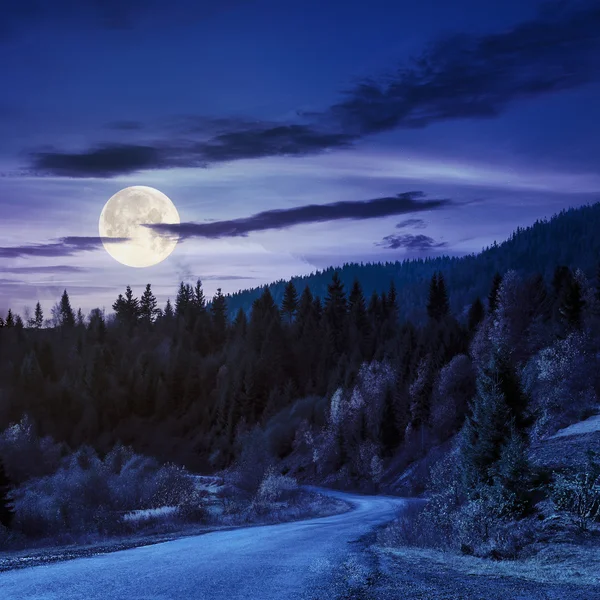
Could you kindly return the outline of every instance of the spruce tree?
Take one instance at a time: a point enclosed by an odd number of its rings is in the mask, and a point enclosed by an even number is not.
[[[222,293],[221,288],[217,288],[217,292],[212,301],[211,308],[212,329],[215,343],[220,348],[225,341],[227,334],[227,306],[225,297]]]
[[[139,306],[139,314],[142,321],[147,325],[153,323],[158,313],[157,300],[151,289],[151,284],[148,283],[141,298]]]
[[[10,498],[11,483],[5,470],[4,463],[0,457],[0,524],[7,528],[10,528],[15,514],[13,503]]]
[[[308,321],[313,315],[313,296],[308,286],[306,286],[301,295],[299,300],[296,320],[296,324],[298,335],[301,336],[306,326]]]
[[[8,327],[14,327],[15,323],[14,317],[11,309],[8,309],[7,318],[6,316],[5,326]]]
[[[323,312],[325,318],[325,322],[335,355],[340,355],[344,352],[346,339],[345,337],[347,309],[347,302],[344,287],[337,272],[334,272],[331,283],[329,284]]]
[[[60,318],[60,325],[63,327],[67,327],[69,328],[75,326],[75,315],[71,306],[68,294],[65,289],[61,298],[60,303],[60,308],[59,312]]]
[[[163,318],[167,320],[171,320],[174,316],[174,312],[170,299],[167,299],[167,300],[164,311],[163,312]]]
[[[468,329],[470,332],[474,332],[479,324],[483,319],[485,314],[485,310],[482,302],[478,297],[469,308],[467,320],[468,325]]]
[[[351,321],[358,331],[364,334],[368,327],[368,318],[365,300],[360,282],[355,278],[349,297],[349,310]]]
[[[285,286],[281,310],[287,322],[291,324],[298,308],[298,298],[295,286],[291,279]]]
[[[493,277],[491,289],[488,296],[488,310],[490,314],[494,313],[497,307],[498,301],[498,297],[500,286],[502,282],[502,277],[497,271]]]
[[[43,312],[40,304],[38,300],[35,309],[33,324],[34,328],[39,329],[41,329],[43,325]]]
[[[507,440],[509,431],[510,419],[510,411],[502,391],[500,370],[496,356],[492,355],[487,366],[480,368],[476,380],[476,394],[472,400],[461,435],[460,447],[463,481],[467,495],[475,497],[481,494],[481,485],[490,485],[493,481],[492,467],[500,458],[503,446]]]
[[[206,312],[206,301],[204,293],[201,280],[197,278],[197,281],[193,291],[193,303],[195,310],[198,315],[202,314]]]
[[[437,297],[437,306],[438,320],[443,318],[447,316],[450,311],[449,300],[443,274],[440,271],[438,274]]]
[[[583,296],[583,291],[579,282],[575,277],[573,277],[563,285],[560,295],[559,304],[559,313],[563,321],[571,328],[580,328],[584,309],[586,302]]]

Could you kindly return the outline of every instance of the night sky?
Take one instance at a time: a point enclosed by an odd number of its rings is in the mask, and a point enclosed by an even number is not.
[[[408,257],[475,252],[544,216],[600,199],[600,1],[543,3],[532,0],[419,0],[169,0],[0,0],[0,315],[10,306],[18,312],[40,300],[47,311],[66,287],[76,308],[109,307],[128,283],[138,294],[149,281],[162,303],[174,295],[179,281],[201,278],[209,297],[220,286],[226,293],[349,261],[399,260]],[[167,261],[147,269],[129,268],[109,257],[98,238],[98,217],[108,198],[130,184],[156,187],[173,199],[181,217],[181,242]]]

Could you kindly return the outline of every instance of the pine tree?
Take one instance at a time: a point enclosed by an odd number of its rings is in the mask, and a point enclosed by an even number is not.
[[[22,319],[20,315],[17,314],[15,320],[15,328],[21,330],[24,328],[24,324]]]
[[[445,281],[443,274],[439,271],[438,275],[437,298],[437,304],[438,320],[443,318],[447,316],[450,311],[449,300],[446,288]]]
[[[349,297],[349,310],[351,321],[359,332],[363,333],[367,331],[368,325],[368,318],[365,300],[360,282],[355,278]]]
[[[10,528],[15,514],[13,502],[10,499],[11,483],[6,473],[3,461],[0,458],[0,524],[7,528]]]
[[[70,328],[75,325],[75,315],[71,306],[68,294],[65,289],[60,301],[60,307],[59,311],[60,323],[61,326]]]
[[[221,288],[218,288],[216,294],[213,298],[211,306],[211,314],[213,333],[214,339],[217,347],[221,347],[227,336],[227,305],[225,297],[222,293]]]
[[[391,280],[387,296],[388,309],[390,318],[394,324],[397,322],[399,316],[399,312],[397,291],[393,280]]]
[[[35,309],[33,324],[34,328],[38,329],[42,329],[44,319],[43,318],[43,312],[40,304],[38,300]]]
[[[11,309],[8,309],[7,318],[6,316],[5,326],[8,327],[14,327],[15,323],[13,314]]]
[[[441,272],[433,275],[430,282],[427,306],[427,311],[428,315],[431,320],[439,321],[449,314],[449,302],[446,290],[445,282]]]
[[[559,313],[561,317],[567,325],[573,328],[580,328],[582,318],[583,310],[586,304],[580,282],[574,277],[573,277],[563,285],[560,295],[559,304]]]
[[[468,313],[467,321],[468,325],[468,329],[470,332],[474,332],[479,324],[483,319],[485,314],[485,310],[483,304],[478,296],[470,307]]]
[[[328,286],[328,293],[325,300],[324,313],[325,321],[333,348],[335,354],[340,355],[345,351],[345,335],[347,308],[347,303],[343,285],[337,272],[334,272],[331,283]]]
[[[84,322],[84,317],[81,308],[78,308],[76,319],[77,326],[82,327],[86,324]]]
[[[493,277],[491,289],[488,296],[488,310],[490,314],[493,314],[497,307],[499,290],[502,282],[502,277],[497,271]]]
[[[142,321],[147,325],[148,325],[154,322],[157,316],[158,312],[157,300],[151,289],[151,284],[148,283],[141,298],[139,308],[139,314]]]
[[[198,315],[206,312],[206,301],[203,289],[201,280],[197,279],[196,285],[195,285],[193,293],[193,303],[195,310]]]
[[[188,314],[188,310],[192,303],[194,296],[194,291],[190,284],[185,284],[182,280],[175,301],[175,315],[179,318],[185,318]]]
[[[281,310],[288,323],[291,324],[298,308],[298,298],[295,286],[291,279],[285,286]]]
[[[399,428],[398,420],[396,412],[395,399],[395,388],[390,386],[386,390],[384,400],[384,411],[383,409],[380,431],[381,429],[381,440],[383,456],[392,456],[395,450],[399,445],[402,440],[403,435]]]
[[[488,365],[479,369],[476,381],[477,392],[470,405],[470,410],[467,416],[461,435],[460,451],[464,485],[469,496],[475,497],[481,494],[481,485],[490,485],[493,481],[492,467],[500,458],[503,446],[508,438],[510,419],[510,413],[501,386],[501,373],[495,356],[493,354]]]
[[[297,311],[296,324],[298,335],[301,336],[306,326],[309,319],[313,317],[313,296],[308,286],[306,286],[301,294]]]
[[[174,312],[170,299],[167,299],[167,300],[164,311],[163,312],[163,317],[166,321],[171,320],[174,316]]]

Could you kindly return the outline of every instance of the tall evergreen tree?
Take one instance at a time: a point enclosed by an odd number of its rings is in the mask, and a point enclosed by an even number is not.
[[[201,280],[197,278],[197,281],[193,291],[193,303],[195,310],[198,315],[202,314],[206,312],[206,299],[204,294]]]
[[[498,301],[498,297],[500,286],[502,282],[502,276],[497,271],[494,276],[492,281],[492,285],[488,297],[488,310],[490,314],[493,314],[497,307]]]
[[[483,319],[485,314],[485,310],[483,304],[478,296],[470,307],[468,313],[467,322],[469,331],[474,332],[479,324]]]
[[[157,300],[151,289],[151,284],[148,283],[143,294],[142,295],[139,306],[139,314],[142,321],[147,325],[154,322],[158,313],[158,305]]]
[[[507,441],[510,422],[510,413],[501,386],[501,374],[495,356],[492,356],[488,365],[479,369],[476,381],[477,392],[471,403],[461,435],[460,451],[464,485],[469,496],[476,497],[481,494],[480,485],[490,485],[493,481],[492,467],[500,458],[503,446]]]
[[[583,310],[586,304],[580,282],[574,277],[572,277],[563,284],[560,294],[558,311],[562,319],[569,327],[576,328],[580,328],[583,314]]]
[[[7,528],[10,528],[15,514],[13,502],[10,498],[11,483],[6,473],[3,461],[0,458],[0,524]]]
[[[7,327],[14,327],[15,323],[14,315],[13,314],[11,309],[8,309],[5,325]]]
[[[324,311],[325,321],[335,354],[340,355],[344,352],[346,340],[345,335],[346,328],[347,302],[343,284],[340,279],[336,270],[333,275],[331,283],[328,286],[328,292],[325,300]]]
[[[431,279],[429,289],[429,295],[427,305],[427,311],[428,315],[431,320],[439,321],[449,314],[449,301],[442,272],[434,273]]]
[[[298,308],[298,298],[295,286],[291,279],[285,286],[281,310],[287,322],[291,324]]]
[[[297,330],[299,335],[302,335],[308,321],[313,315],[313,296],[308,285],[306,286],[301,295],[298,305],[296,321]]]
[[[172,305],[169,298],[167,300],[164,311],[163,312],[163,318],[167,320],[167,321],[173,319],[175,314]]]
[[[38,329],[42,329],[44,320],[43,317],[43,312],[39,300],[36,304],[34,315],[33,324],[34,328]]]
[[[61,298],[60,303],[60,309],[59,313],[60,317],[60,325],[63,327],[73,327],[75,324],[75,314],[71,306],[69,297],[67,291],[65,289]]]
[[[225,340],[227,335],[227,304],[225,296],[222,293],[221,288],[217,288],[217,292],[213,298],[211,305],[211,316],[214,340],[218,347],[221,347]]]

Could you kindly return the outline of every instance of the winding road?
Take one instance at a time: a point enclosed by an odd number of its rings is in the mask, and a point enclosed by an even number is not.
[[[311,598],[316,590],[324,588],[335,569],[343,562],[351,548],[350,544],[379,525],[391,520],[406,501],[399,498],[380,496],[363,496],[323,490],[327,494],[350,502],[355,509],[335,516],[282,524],[216,532],[118,552],[0,573],[0,598],[14,600],[275,600]]]

